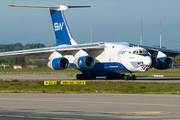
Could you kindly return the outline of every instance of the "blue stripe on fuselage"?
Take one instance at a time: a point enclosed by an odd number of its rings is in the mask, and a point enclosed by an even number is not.
[[[118,62],[105,62],[103,63],[95,63],[95,64],[92,68],[86,69],[80,69],[76,67],[71,63],[70,62],[70,66],[76,69],[77,69],[83,73],[84,72],[90,72],[91,74],[95,74],[97,76],[104,76],[109,75],[116,74],[120,72],[122,73],[129,72],[130,72],[125,66]]]

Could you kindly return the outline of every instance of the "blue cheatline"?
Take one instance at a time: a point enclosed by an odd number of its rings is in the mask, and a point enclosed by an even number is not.
[[[121,73],[130,72],[124,65],[118,62],[104,62],[102,63],[95,63],[95,65],[91,68],[87,69],[81,68],[81,69],[76,67],[73,63],[70,63],[70,66],[76,69],[77,69],[82,72],[84,71],[88,71],[88,73],[95,74],[96,76],[100,76],[113,75],[113,74],[116,75],[118,71],[121,71]]]

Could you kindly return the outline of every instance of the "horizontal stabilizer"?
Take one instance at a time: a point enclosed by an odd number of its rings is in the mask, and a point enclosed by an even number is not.
[[[46,6],[32,5],[7,5],[10,7],[26,7],[39,8],[46,8],[60,10],[67,10],[69,8],[79,8],[90,7],[92,6],[68,6],[62,5],[50,6]]]

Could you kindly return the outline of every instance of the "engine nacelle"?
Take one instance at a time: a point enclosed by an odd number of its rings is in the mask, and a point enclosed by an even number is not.
[[[61,58],[56,58],[48,62],[48,67],[55,70],[61,70],[65,69],[69,66],[69,62],[67,58],[63,57],[59,57]]]
[[[82,56],[76,59],[75,60],[73,64],[77,67],[80,68],[92,68],[94,66],[95,62],[94,58],[90,56]]]
[[[150,67],[151,68],[152,68],[156,66],[158,62],[157,58],[152,55],[151,56],[152,63]]]
[[[171,67],[172,65],[172,59],[168,57],[164,57],[156,59],[158,60],[158,62],[156,66],[153,68],[160,69],[167,69]]]

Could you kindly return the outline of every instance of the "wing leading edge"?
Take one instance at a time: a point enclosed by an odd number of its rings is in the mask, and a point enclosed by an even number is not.
[[[62,54],[63,55],[65,55],[65,53],[69,55],[72,55],[73,51],[83,50],[88,51],[94,50],[97,49],[103,49],[104,47],[104,43],[90,43],[92,44],[87,44],[71,45],[64,45],[55,47],[51,47],[39,48],[35,49],[21,50],[17,51],[5,52],[0,53],[0,57],[13,57],[22,56],[37,55],[41,55],[50,54],[54,52],[55,51],[56,51]]]

